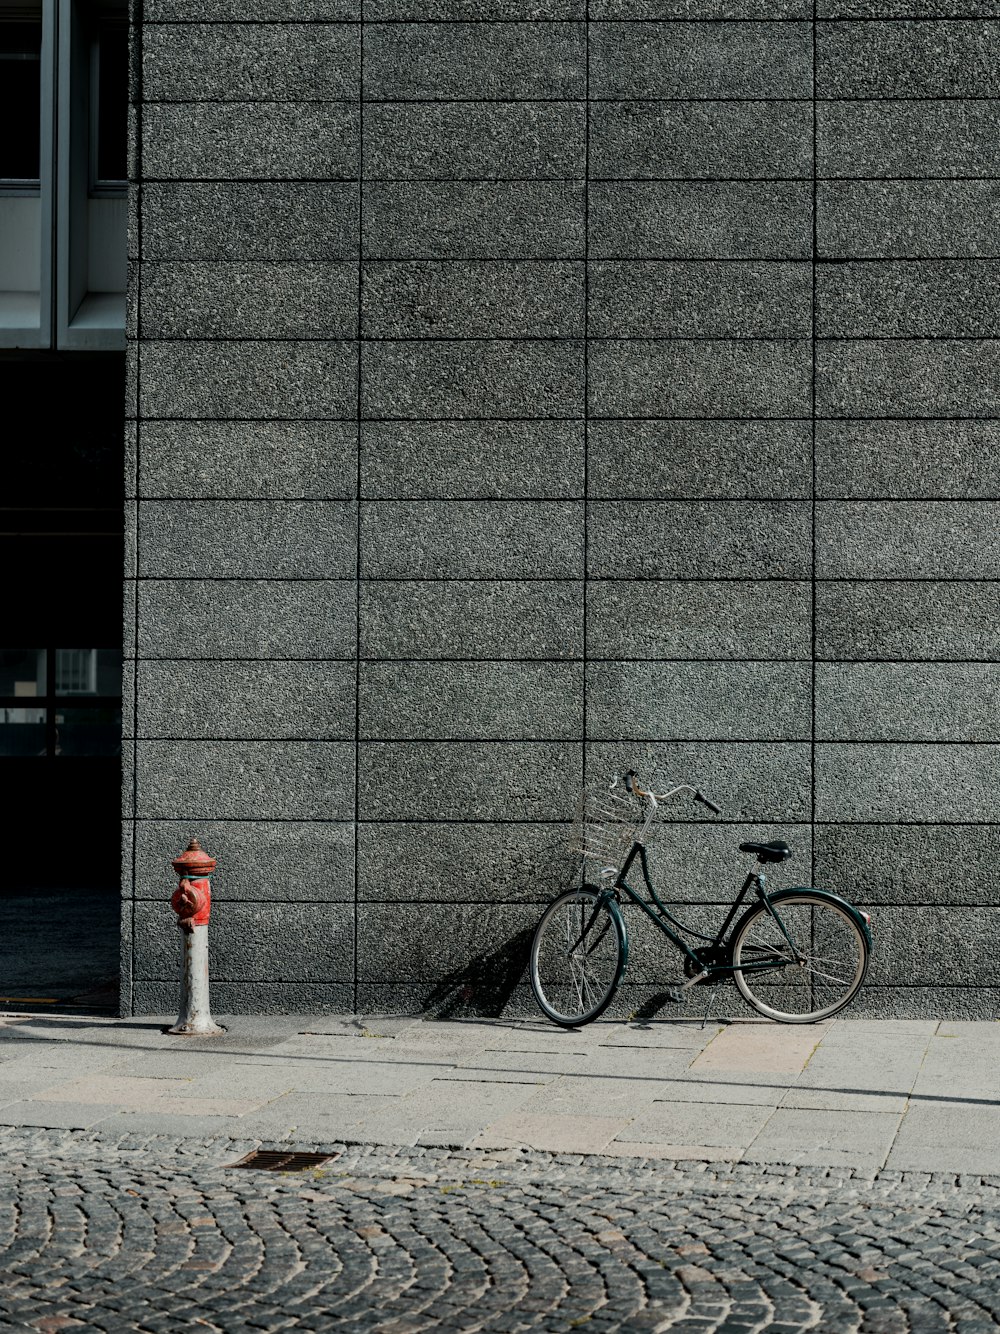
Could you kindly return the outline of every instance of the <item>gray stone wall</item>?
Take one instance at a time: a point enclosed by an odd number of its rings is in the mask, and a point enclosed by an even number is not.
[[[998,627],[998,237],[997,25],[971,0],[718,0],[521,0],[148,0],[137,33],[131,245],[128,674],[123,1008],[144,1013],[173,1005],[178,952],[167,863],[195,833],[220,860],[212,932],[216,1010],[481,1009],[522,1004],[523,935],[571,871],[560,845],[579,785],[632,766],[656,784],[693,779],[725,808],[721,823],[682,805],[660,837],[655,865],[697,922],[712,920],[741,877],[740,839],[783,834],[796,849],[787,879],[839,888],[874,912],[876,961],[857,1013],[993,1015],[996,1001]],[[677,972],[638,930],[626,1004]]]

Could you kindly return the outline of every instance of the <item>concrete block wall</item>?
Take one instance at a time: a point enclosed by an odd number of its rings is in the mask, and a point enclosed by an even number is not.
[[[725,808],[722,823],[677,807],[654,858],[670,896],[710,923],[743,874],[741,839],[785,835],[796,850],[787,881],[830,885],[873,910],[876,962],[856,1014],[989,1016],[996,1012],[998,619],[999,153],[993,117],[1000,39],[974,0],[691,0],[154,0],[145,0],[136,35],[130,302],[129,641],[122,1007],[148,1013],[174,1004],[177,949],[167,863],[195,833],[219,859],[213,941],[216,1010],[495,1010],[523,1005],[523,943],[542,906],[573,874],[561,845],[579,786],[633,766],[656,785],[695,780]],[[678,972],[639,925],[624,1006],[642,1004]]]

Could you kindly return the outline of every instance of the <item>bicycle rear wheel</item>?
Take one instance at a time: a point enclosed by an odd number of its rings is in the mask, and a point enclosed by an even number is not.
[[[624,925],[615,904],[603,899],[596,886],[587,885],[578,890],[568,891],[552,902],[542,916],[533,939],[530,957],[530,975],[533,992],[542,1011],[553,1022],[565,1027],[576,1027],[596,1019],[608,1006],[620,981],[626,959],[626,939]]]
[[[762,903],[750,911],[737,926],[732,945],[733,976],[741,995],[761,1014],[781,1023],[805,1023],[827,1018],[843,1009],[856,995],[866,976],[870,953],[868,939],[854,915],[834,898],[802,891],[788,891],[774,896],[771,901],[789,939]]]

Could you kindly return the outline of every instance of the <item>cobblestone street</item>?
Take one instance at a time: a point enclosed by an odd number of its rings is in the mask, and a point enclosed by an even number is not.
[[[227,1170],[254,1145],[227,1140],[111,1139],[47,1129],[3,1132],[0,1327],[16,1330],[323,1330],[492,1330],[853,1331],[976,1331],[996,1328],[1000,1305],[1000,1180],[915,1173],[871,1173],[717,1164],[619,1161],[507,1151],[499,1154],[422,1149],[346,1148],[326,1167],[299,1175]]]

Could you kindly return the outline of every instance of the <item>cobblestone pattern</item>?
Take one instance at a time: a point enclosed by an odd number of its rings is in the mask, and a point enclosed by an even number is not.
[[[198,1145],[164,1139],[110,1141],[51,1131],[14,1131],[3,1136],[0,1175],[0,1329],[46,1331],[77,1328],[112,1331],[345,1329],[407,1334],[425,1329],[566,1331],[570,1329],[791,1334],[796,1330],[904,1332],[993,1330],[1000,1310],[1000,1180],[906,1173],[863,1176],[819,1170],[615,1161],[566,1157],[348,1149],[327,1169],[298,1176],[225,1171],[253,1145],[222,1141]]]

